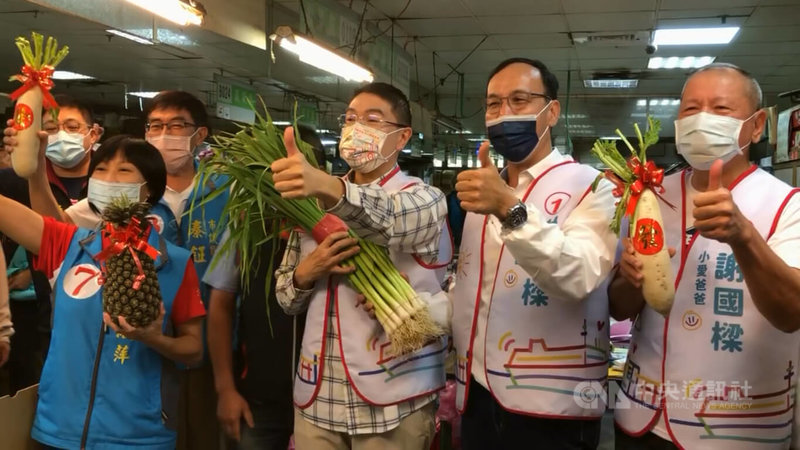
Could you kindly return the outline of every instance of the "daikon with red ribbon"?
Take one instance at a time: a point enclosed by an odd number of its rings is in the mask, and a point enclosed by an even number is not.
[[[648,129],[643,135],[637,124],[634,125],[640,149],[636,150],[618,128],[616,132],[629,149],[632,156],[626,159],[620,153],[614,140],[597,140],[590,151],[608,167],[595,183],[596,188],[601,178],[608,179],[614,186],[612,194],[619,199],[611,227],[619,237],[622,218],[628,218],[629,228],[627,235],[642,264],[642,291],[645,301],[656,311],[666,316],[670,311],[675,295],[669,252],[666,243],[662,219],[658,203],[659,199],[672,209],[676,208],[662,197],[665,190],[662,184],[664,177],[664,171],[646,159],[646,149],[658,142],[658,135],[661,122],[648,116]]]
[[[58,41],[49,36],[45,46],[43,35],[33,32],[32,37],[33,45],[24,37],[18,37],[15,42],[22,56],[24,62],[21,73],[10,77],[10,81],[17,81],[23,84],[11,94],[10,98],[16,102],[13,119],[14,123],[13,127],[17,132],[17,147],[12,155],[12,167],[19,176],[27,178],[35,173],[38,165],[39,139],[36,133],[42,129],[42,107],[47,108],[55,117],[58,106],[50,91],[54,85],[52,78],[55,68],[69,52],[67,45],[58,50]]]

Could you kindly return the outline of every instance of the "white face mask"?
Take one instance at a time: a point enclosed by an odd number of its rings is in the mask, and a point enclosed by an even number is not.
[[[147,183],[128,183],[108,182],[93,178],[89,178],[88,185],[87,198],[90,204],[94,205],[95,208],[102,213],[107,206],[111,204],[113,200],[124,196],[133,201],[140,201],[141,197],[141,187]]]
[[[353,125],[342,129],[342,139],[340,145],[340,152],[342,157],[352,169],[360,173],[369,173],[375,170],[383,164],[387,162],[389,158],[395,154],[397,149],[388,155],[383,155],[381,151],[389,135],[404,129],[403,128],[387,133],[367,126],[357,122]]]
[[[84,138],[90,134],[70,133],[60,129],[56,134],[48,135],[48,145],[46,149],[46,156],[53,164],[66,169],[70,169],[78,165],[86,156],[88,150],[84,148]]]
[[[755,114],[745,120],[703,112],[695,114],[675,121],[675,140],[678,153],[682,155],[692,167],[698,170],[709,170],[715,160],[720,159],[726,163],[738,155],[742,155],[742,149],[746,148],[749,144],[739,147],[739,137],[744,123],[751,119]]]
[[[165,134],[147,137],[147,142],[157,148],[161,154],[166,166],[168,174],[175,174],[192,162],[194,156],[191,144],[191,140],[199,130],[190,136],[176,136]]]

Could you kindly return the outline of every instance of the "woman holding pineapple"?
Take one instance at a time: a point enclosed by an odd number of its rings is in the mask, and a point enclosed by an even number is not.
[[[174,449],[176,436],[165,424],[173,413],[165,387],[177,379],[173,363],[165,363],[165,358],[188,364],[196,363],[202,357],[201,326],[205,312],[199,294],[197,277],[188,251],[168,244],[155,233],[146,218],[149,207],[160,199],[165,189],[166,169],[158,151],[146,142],[126,137],[116,137],[107,141],[95,154],[89,170],[89,199],[94,208],[104,213],[105,225],[93,231],[45,217],[5,197],[0,196],[0,230],[36,255],[35,266],[51,278],[55,295],[53,335],[51,349],[42,374],[37,411],[32,433],[33,438],[45,445],[57,448],[89,448],[120,449],[125,448]],[[6,150],[12,150],[16,144],[13,134],[6,130]]]

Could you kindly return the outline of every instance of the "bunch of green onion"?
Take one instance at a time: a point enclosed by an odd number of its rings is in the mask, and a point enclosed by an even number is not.
[[[229,237],[217,252],[217,256],[232,250],[238,251],[243,282],[247,290],[245,271],[255,266],[258,247],[270,239],[278,239],[282,229],[298,227],[309,233],[326,214],[314,198],[298,199],[285,199],[275,188],[270,167],[273,162],[287,156],[281,130],[275,126],[265,108],[263,115],[256,111],[255,124],[241,127],[240,132],[218,135],[211,154],[201,162],[200,170],[203,177],[222,176],[228,179],[203,201],[207,202],[224,192],[229,191],[229,199],[222,213],[229,221]],[[408,282],[393,265],[386,249],[366,240],[358,238],[351,229],[348,233],[359,242],[360,252],[343,263],[355,267],[355,271],[347,275],[349,283],[373,306],[376,317],[389,337],[395,354],[402,355],[419,349],[443,334],[443,330],[432,320],[425,303],[421,301]],[[311,164],[317,166],[311,147],[296,134],[296,142],[299,149]],[[275,266],[274,253],[270,259],[266,288],[268,293]]]

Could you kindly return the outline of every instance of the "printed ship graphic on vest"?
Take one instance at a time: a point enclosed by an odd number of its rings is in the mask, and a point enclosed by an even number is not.
[[[357,373],[362,376],[375,376],[383,374],[387,376],[384,381],[389,381],[412,373],[431,370],[439,368],[443,365],[437,356],[446,351],[446,347],[439,349],[424,348],[424,353],[415,353],[404,356],[400,360],[393,354],[390,341],[384,339],[382,342],[379,338],[372,338],[366,344],[368,352],[376,354],[375,370],[361,371]],[[409,363],[430,360],[430,363],[408,369],[406,367]]]
[[[573,390],[558,389],[541,383],[546,380],[596,381],[601,382],[605,381],[605,376],[597,379],[588,379],[577,376],[570,376],[570,372],[581,371],[587,368],[607,365],[607,355],[606,351],[595,338],[591,344],[587,342],[586,320],[584,320],[581,336],[584,343],[564,346],[549,346],[546,338],[529,338],[523,346],[514,347],[516,341],[510,332],[503,334],[498,342],[498,349],[508,353],[508,358],[502,370],[487,368],[488,374],[509,378],[509,383],[504,388],[511,389],[527,389],[548,391],[568,395],[575,395]],[[605,326],[605,322],[598,322],[597,326],[600,330]],[[463,365],[459,361],[459,369]]]
[[[700,410],[694,414],[698,422],[678,421],[670,418],[670,423],[679,423],[684,425],[697,426],[702,433],[700,439],[743,440],[757,442],[771,442],[778,443],[786,441],[791,438],[792,413],[796,396],[796,385],[792,384],[795,377],[794,368],[790,361],[786,371],[786,389],[765,393],[754,393],[750,387],[736,384],[729,385],[710,391],[708,384],[689,383],[684,393],[695,399],[704,399]],[[787,433],[784,437],[760,439],[756,437],[736,435],[736,431],[746,428],[754,429],[777,428],[785,428]]]
[[[629,400],[654,410],[654,405],[669,402],[668,412],[677,408],[688,408],[696,411],[691,415],[697,420],[691,421],[670,417],[669,422],[674,426],[685,426],[696,427],[700,439],[745,441],[765,443],[782,443],[791,437],[792,415],[795,403],[797,385],[793,384],[795,369],[790,360],[786,370],[786,387],[777,391],[762,393],[753,392],[752,386],[735,382],[728,384],[723,382],[705,381],[697,379],[682,383],[683,386],[672,385],[678,389],[662,394],[662,390],[668,390],[666,383],[663,389],[661,383],[640,373],[638,365],[629,360],[626,366],[625,374],[621,390]],[[754,431],[774,429],[786,428],[785,436],[778,437],[760,437],[752,435]],[[737,429],[749,435],[737,434]],[[625,407],[618,400],[617,407]]]

